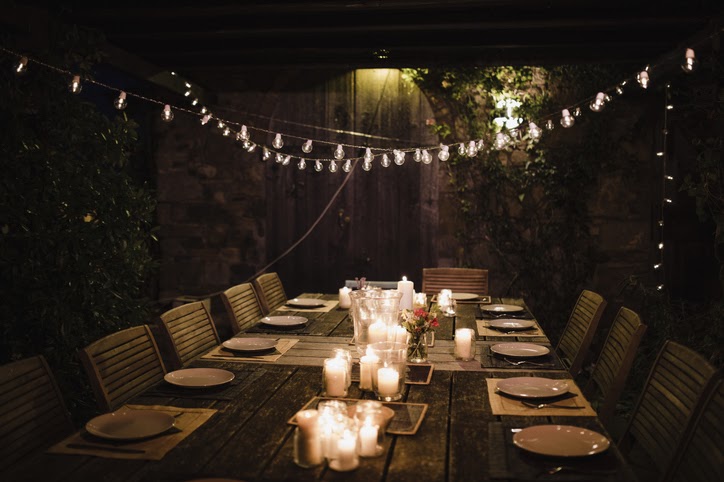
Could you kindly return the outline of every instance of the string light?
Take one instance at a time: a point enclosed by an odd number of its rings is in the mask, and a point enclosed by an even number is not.
[[[290,164],[291,160],[291,156],[290,155],[286,155],[288,156],[285,156],[282,162],[283,167],[284,166],[288,166]]]
[[[163,110],[161,115],[161,119],[165,122],[170,122],[174,119],[174,115],[169,104],[166,104]]]
[[[429,150],[424,149],[422,153],[422,160],[423,164],[431,164],[432,160],[432,155],[427,151]]]
[[[382,154],[381,165],[386,168],[390,166],[391,164],[388,154]]]
[[[399,150],[395,150],[393,151],[394,155],[394,161],[396,165],[400,166],[404,164],[405,160],[405,153]]]
[[[373,155],[370,148],[369,147],[365,149],[364,160],[370,162],[373,160]]]
[[[246,126],[247,125],[242,125],[238,134],[238,138],[242,140],[248,140],[250,139],[250,135]]]
[[[314,166],[314,170],[317,172],[321,172],[323,168],[323,167],[322,163],[318,160],[316,160]]]
[[[334,155],[335,159],[339,160],[343,159],[345,154],[344,151],[343,146],[339,143],[334,151]]]
[[[600,112],[604,109],[606,100],[606,96],[603,92],[599,92],[589,106],[593,112]]]
[[[440,144],[440,150],[438,153],[438,159],[443,162],[447,161],[449,158],[449,147],[446,145]]]
[[[554,130],[555,126],[552,120],[550,119],[549,118],[546,122],[545,126],[548,131],[550,131]]]
[[[306,162],[304,158],[300,158],[299,162],[298,162],[297,166],[299,170],[304,170],[306,167]]]
[[[530,122],[528,131],[530,138],[537,141],[538,140],[542,137],[542,131],[534,122]]]
[[[20,59],[14,70],[16,75],[24,75],[27,71],[28,57],[24,56],[20,58]]]
[[[458,154],[461,156],[465,156],[466,152],[466,149],[464,143],[461,142],[458,147]]]
[[[114,101],[114,104],[113,104],[116,109],[120,111],[124,110],[127,106],[127,98],[126,100],[127,95],[125,91],[121,91],[118,96]]]
[[[76,75],[74,75],[71,80],[71,81],[68,86],[68,90],[72,93],[74,94],[78,94],[80,93],[82,89],[82,85],[80,81],[80,76]]]
[[[335,161],[333,159],[329,164],[329,171],[333,173],[337,172],[338,168],[338,167]]]
[[[478,152],[476,142],[474,141],[470,141],[466,150],[466,155],[471,158],[476,156]]]
[[[368,161],[364,160],[362,166],[363,170],[368,171],[370,171],[372,168],[372,163]]]
[[[211,119],[211,115],[209,114],[207,114],[202,117],[200,122],[201,122],[202,125],[206,125]]]
[[[271,156],[271,152],[265,147],[264,146],[262,153],[262,159],[263,161],[267,161]]]
[[[420,149],[416,149],[413,155],[413,161],[417,162],[417,163],[421,162],[422,158],[422,155]]]
[[[302,151],[307,154],[311,152],[313,148],[313,141],[310,139],[308,139],[302,146]]]
[[[280,149],[283,147],[284,143],[281,134],[277,133],[272,143],[272,146],[276,149]]]
[[[694,50],[690,48],[686,48],[685,57],[684,61],[681,65],[682,70],[687,73],[691,73],[697,69],[699,63],[695,56]]]
[[[563,109],[562,111],[560,123],[564,128],[568,128],[572,127],[575,123],[575,119],[574,118],[570,113],[568,109]]]
[[[640,72],[637,76],[637,80],[640,85],[643,89],[647,89],[649,85],[649,77],[648,72],[645,70]]]
[[[348,173],[349,172],[351,171],[352,167],[351,161],[348,158],[343,165],[342,167],[343,171]]]
[[[493,143],[493,148],[497,150],[502,150],[506,148],[510,139],[509,138],[508,136],[501,132],[497,132],[495,140]]]

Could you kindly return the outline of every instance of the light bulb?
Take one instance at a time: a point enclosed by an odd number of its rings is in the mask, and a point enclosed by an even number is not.
[[[242,125],[238,134],[238,137],[243,140],[247,140],[251,137],[246,126]]]
[[[477,147],[475,141],[470,141],[466,150],[466,155],[469,157],[475,157],[477,154]]]
[[[222,134],[225,137],[229,137],[231,133],[231,130],[228,126],[224,128]]]
[[[316,160],[314,166],[315,171],[317,172],[321,172],[323,168],[323,167],[322,163],[318,160]]]
[[[245,145],[245,150],[246,148],[247,152],[253,152],[256,148],[257,145],[254,143],[253,142],[245,141],[246,144],[248,142],[248,145]]]
[[[301,148],[304,153],[309,153],[312,151],[313,145],[312,141],[313,140],[309,139],[302,145],[302,148]]]
[[[276,134],[276,135],[272,143],[272,146],[276,149],[280,149],[282,148],[284,144],[282,139],[281,134]]]
[[[546,129],[550,131],[554,130],[555,126],[554,122],[550,119],[548,120],[547,120],[545,125]]]
[[[595,112],[599,112],[603,110],[605,106],[606,98],[605,94],[603,92],[599,92],[589,106],[591,110]]]
[[[184,95],[185,97],[189,97],[191,95],[191,91],[190,90],[186,90],[188,91],[185,91]]]
[[[370,171],[372,167],[372,163],[365,160],[362,165],[363,170],[368,171]]]
[[[384,153],[381,160],[381,165],[384,167],[389,167],[391,164],[391,162],[387,153]]]
[[[203,125],[207,124],[210,120],[211,119],[211,115],[209,114],[207,114],[203,116],[201,120],[201,124]]]
[[[567,109],[563,109],[562,112],[562,117],[560,121],[561,125],[565,128],[569,128],[573,126],[575,124],[575,120],[574,118]]]
[[[202,107],[200,110],[200,113],[203,114],[207,114],[208,110],[207,107],[203,106]]]
[[[687,48],[686,50],[684,62],[681,65],[682,70],[687,73],[695,71],[698,67],[699,63],[695,56],[695,53],[693,49]]]
[[[198,98],[194,98],[191,103],[193,107],[197,105],[199,101]]]
[[[582,111],[579,106],[574,109],[573,116],[576,117],[581,117],[582,115]]]
[[[373,159],[373,155],[370,148],[366,148],[364,156],[364,160],[369,161],[371,162]]]
[[[22,56],[15,68],[15,73],[18,75],[24,75],[27,71],[28,58],[26,56]]]
[[[501,132],[500,132],[496,134],[496,137],[493,143],[493,147],[497,150],[501,150],[506,148],[510,139],[509,138],[508,136]]]
[[[658,248],[661,250],[665,249],[664,248],[664,244],[665,243],[661,242],[658,244]]]
[[[338,167],[335,161],[336,160],[331,160],[331,161],[329,165],[329,171],[333,173],[336,173],[338,169]]]
[[[349,159],[347,159],[343,165],[342,170],[343,168],[344,172],[350,172],[352,168],[351,160]]]
[[[164,109],[161,115],[161,119],[165,122],[170,122],[174,119],[174,115],[169,104],[168,106],[168,104],[164,106]]]
[[[658,263],[653,266],[654,269],[660,269],[662,267],[662,263]]]
[[[425,164],[430,164],[432,161],[432,155],[427,151],[429,150],[423,150],[422,155],[422,162]]]
[[[394,153],[394,161],[396,165],[403,165],[405,161],[405,153],[399,150],[395,150]]]
[[[263,161],[267,161],[271,156],[271,152],[265,147],[264,146],[262,153],[262,159]]]
[[[626,81],[622,81],[621,83],[617,85],[615,89],[617,94],[621,96],[624,92],[624,86],[626,85]]]
[[[335,159],[340,160],[345,157],[344,156],[344,150],[342,145],[340,144],[339,143],[334,151],[334,155]]]
[[[466,152],[466,149],[464,144],[462,143],[460,143],[458,147],[458,154],[461,156],[465,156]]]
[[[289,155],[288,155],[283,159],[282,164],[283,166],[287,166],[290,164],[291,160],[291,156]]]
[[[529,122],[529,135],[531,139],[536,140],[536,141],[540,139],[542,135],[542,130],[533,122]]]
[[[639,72],[637,76],[637,80],[641,87],[645,89],[647,89],[649,85],[649,77],[648,72],[644,70],[644,71]]]
[[[122,91],[121,91],[118,96],[114,101],[114,107],[118,110],[123,110],[127,107],[126,92]]]
[[[422,158],[422,155],[420,149],[416,149],[413,155],[413,160],[416,162],[421,162]]]
[[[441,148],[438,154],[438,157],[440,161],[444,162],[448,160],[450,155],[449,152],[449,146],[441,144]]]
[[[478,151],[482,151],[484,148],[484,143],[483,139],[477,140],[476,147]]]
[[[297,165],[298,169],[300,170],[304,170],[306,167],[306,162],[304,158],[300,158],[300,160]]]
[[[284,156],[280,153],[276,153],[275,156],[275,162],[278,163],[282,163]]]
[[[71,93],[76,94],[80,93],[82,89],[82,85],[80,81],[80,76],[76,75],[74,76],[73,76],[71,81],[68,86],[68,89]]]

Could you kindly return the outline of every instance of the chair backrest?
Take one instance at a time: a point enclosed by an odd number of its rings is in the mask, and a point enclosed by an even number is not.
[[[639,315],[626,307],[621,307],[614,320],[585,390],[585,394],[589,397],[597,391],[602,399],[597,410],[599,417],[604,424],[608,424],[612,420],[617,402],[623,390],[625,382],[635,358],[640,341],[647,328],[641,321]]]
[[[707,396],[687,432],[682,446],[677,452],[677,458],[673,464],[673,469],[667,480],[678,482],[707,481],[724,481],[724,453],[722,449],[724,445],[724,382],[720,377]]]
[[[14,463],[27,455],[41,451],[73,431],[73,426],[54,378],[43,356],[35,356],[0,366],[0,433],[0,473],[7,471]]]
[[[205,303],[201,301],[197,301],[176,307],[161,314],[157,321],[160,334],[165,341],[165,347],[169,357],[169,365],[174,370],[182,368],[192,360],[218,345],[220,341],[216,328]]]
[[[582,290],[556,347],[556,351],[563,361],[567,364],[570,374],[574,377],[580,373],[586,356],[602,314],[607,303],[600,294],[587,290]]]
[[[449,289],[455,292],[462,292],[473,293],[481,295],[489,295],[488,269],[466,268],[423,268],[422,292],[432,295],[438,293],[443,289]]]
[[[691,349],[672,341],[667,341],[657,356],[625,431],[619,443],[619,447],[624,454],[630,454],[632,450],[642,450],[648,459],[643,466],[647,472],[655,471],[661,475],[678,453],[687,424],[693,419],[694,411],[701,401],[709,384],[716,372],[713,366],[703,357]]]
[[[265,315],[286,303],[288,299],[286,295],[281,281],[276,272],[262,274],[254,280],[254,286],[262,305]]]
[[[241,331],[250,327],[260,320],[263,316],[262,306],[252,284],[250,283],[242,283],[226,290],[221,295],[231,326],[232,333],[236,334]]]
[[[147,324],[125,329],[107,336],[90,344],[78,353],[88,375],[99,406],[102,411],[111,411],[123,405],[126,401],[162,380],[166,372],[156,343]]]

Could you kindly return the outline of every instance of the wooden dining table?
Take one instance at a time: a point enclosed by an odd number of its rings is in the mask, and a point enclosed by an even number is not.
[[[101,456],[42,453],[18,466],[9,480],[136,481],[185,481],[221,478],[254,481],[342,480],[347,481],[480,481],[485,480],[518,481],[616,481],[635,480],[635,476],[613,443],[602,453],[584,457],[551,457],[524,451],[513,444],[513,435],[528,426],[556,424],[579,427],[608,435],[596,416],[581,416],[575,410],[559,415],[539,415],[534,411],[524,415],[494,415],[487,380],[524,376],[571,379],[553,351],[543,366],[509,363],[489,350],[496,343],[522,340],[551,347],[546,335],[533,337],[506,334],[478,337],[474,361],[455,361],[453,350],[455,328],[476,328],[476,320],[483,315],[477,303],[458,304],[455,317],[441,317],[434,344],[429,350],[430,376],[426,383],[406,384],[400,406],[424,407],[424,414],[412,433],[387,434],[381,456],[361,459],[357,470],[337,473],[326,464],[304,469],[293,463],[293,416],[322,392],[322,364],[335,348],[349,349],[357,357],[352,340],[353,328],[349,311],[335,307],[326,312],[285,309],[271,314],[308,317],[306,325],[285,330],[260,324],[236,336],[299,340],[274,362],[204,358],[195,359],[190,367],[223,369],[234,373],[234,381],[211,390],[178,388],[163,382],[129,402],[138,405],[169,406],[178,410],[203,408],[217,411],[159,460],[109,458]],[[360,390],[353,382],[346,399],[374,399],[374,393]],[[525,306],[521,299],[495,299],[491,301]],[[333,299],[331,295],[307,293],[300,296]]]

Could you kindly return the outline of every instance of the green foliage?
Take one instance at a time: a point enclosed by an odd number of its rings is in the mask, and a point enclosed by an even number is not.
[[[78,416],[94,404],[76,354],[78,349],[107,334],[122,328],[148,322],[149,307],[144,288],[156,264],[150,254],[155,201],[146,186],[129,176],[129,159],[137,143],[136,124],[124,116],[108,119],[94,106],[67,92],[63,76],[30,63],[30,71],[24,77],[14,77],[8,65],[2,65],[0,108],[1,123],[0,166],[3,176],[0,180],[0,273],[3,288],[0,295],[3,322],[0,334],[2,362],[38,354],[45,355],[61,385],[71,409]],[[74,59],[48,53],[56,63],[86,70],[99,57],[95,54],[78,55],[92,50],[93,41],[76,30],[63,30],[56,45],[59,52],[74,52]]]

